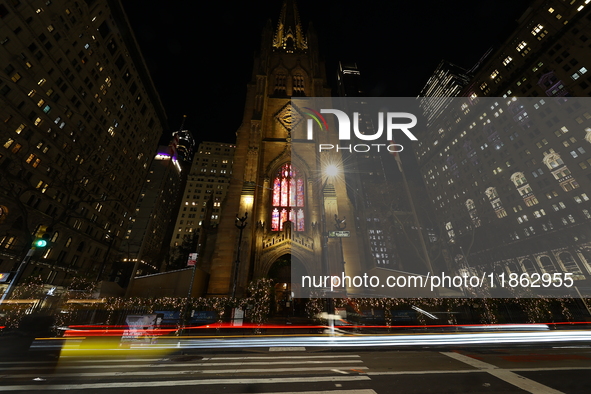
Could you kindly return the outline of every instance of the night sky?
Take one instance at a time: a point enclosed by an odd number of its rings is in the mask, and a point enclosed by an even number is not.
[[[470,69],[489,48],[498,44],[516,26],[515,22],[527,7],[529,0],[480,0],[374,1],[330,0],[322,1],[300,0],[298,4],[304,31],[311,21],[319,36],[321,56],[325,60],[329,85],[334,89],[338,60],[357,62],[360,69],[367,96],[415,97],[442,58]],[[254,53],[259,48],[262,29],[269,18],[275,28],[282,1],[244,1],[232,3],[221,1],[204,2],[173,0],[162,2],[139,0],[123,0],[124,6],[168,115],[168,126],[172,132],[180,127],[183,114],[189,115],[184,127],[192,131],[197,141],[235,142],[235,133],[241,123],[247,83],[251,80]],[[163,137],[163,144],[170,138]]]

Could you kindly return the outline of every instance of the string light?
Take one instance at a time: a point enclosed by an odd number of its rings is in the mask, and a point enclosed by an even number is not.
[[[70,303],[66,301],[92,299],[96,284],[86,279],[75,278],[67,290],[54,296],[54,305],[60,305],[60,313],[53,313],[56,318],[56,326],[67,326],[73,324],[90,324],[90,314],[105,317],[99,322],[108,325],[124,324],[125,317],[129,314],[149,314],[159,311],[176,311],[181,316],[189,316],[192,310],[199,311],[215,311],[219,322],[223,321],[228,310],[232,308],[241,308],[245,310],[247,318],[254,324],[263,324],[269,319],[274,296],[273,280],[264,278],[252,281],[247,288],[247,296],[243,298],[219,297],[200,297],[188,299],[184,297],[134,298],[110,297],[96,303]],[[574,321],[576,313],[579,307],[576,300],[569,298],[555,299],[540,297],[527,290],[522,292],[513,291],[512,298],[421,298],[409,299],[387,298],[343,298],[334,300],[335,307],[351,310],[361,315],[363,309],[384,310],[385,324],[389,327],[395,323],[395,310],[409,310],[413,305],[428,312],[447,312],[446,321],[438,321],[438,324],[478,323],[487,324],[520,322],[535,323],[551,323],[557,321]],[[0,316],[0,325],[15,329],[24,316],[40,310],[44,305],[47,295],[47,289],[41,277],[31,277],[15,288],[12,299],[23,301],[4,304]],[[305,311],[309,319],[319,322],[321,313],[326,310],[326,299],[318,298],[306,299]],[[430,321],[422,313],[415,316],[421,324],[427,325]],[[97,303],[101,305],[105,312],[100,312],[96,307]],[[479,294],[469,294],[474,297],[483,296]],[[485,295],[488,289],[483,289]]]

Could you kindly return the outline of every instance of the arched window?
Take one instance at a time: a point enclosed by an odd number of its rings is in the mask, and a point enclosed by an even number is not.
[[[527,184],[527,181],[523,173],[521,172],[515,172],[511,177],[511,181],[516,185],[514,186],[519,187],[525,184]]]
[[[496,188],[492,187],[488,187],[490,188],[486,189],[485,193],[491,201],[499,197],[497,193]]]
[[[537,272],[537,271],[533,262],[528,258],[527,258],[523,260],[522,259],[521,263],[523,267],[525,272],[531,275],[532,274]]]
[[[563,165],[564,163],[559,154],[554,152],[548,154],[546,154],[543,159],[544,164],[546,164],[549,169],[552,170],[559,167]]]
[[[508,266],[506,266],[510,274],[511,273],[521,273],[521,271],[518,267],[516,263],[512,262],[511,262],[506,265]]]
[[[286,93],[286,75],[282,73],[275,75],[275,89],[274,94],[277,95],[285,95]]]
[[[557,270],[554,264],[551,259],[547,256],[541,256],[539,260],[543,270],[543,272],[548,273],[553,273],[557,272]]]
[[[305,96],[305,92],[304,79],[303,75],[297,74],[293,76],[293,91],[292,95],[295,96]]]
[[[283,223],[288,220],[292,222],[294,231],[305,231],[304,209],[305,201],[305,189],[303,177],[291,163],[284,163],[277,172],[273,181],[272,206],[271,231],[279,231],[283,230]]]
[[[563,265],[566,273],[572,273],[575,275],[582,275],[582,272],[579,266],[571,254],[572,253],[566,252],[562,252],[558,256],[562,262]]]

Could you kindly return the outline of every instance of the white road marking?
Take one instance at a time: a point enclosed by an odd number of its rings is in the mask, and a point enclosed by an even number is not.
[[[348,374],[348,372],[343,371],[336,369],[332,369],[331,371],[338,373],[344,374]]]
[[[271,347],[270,346],[269,351],[275,351],[279,352],[284,351],[304,351],[307,349],[304,347]]]
[[[116,365],[69,365],[45,366],[35,367],[40,370],[47,369],[53,369],[57,370],[62,369],[106,369],[115,368],[119,369],[124,368],[156,368],[201,367],[224,366],[237,366],[260,365],[268,365],[269,361],[246,361],[238,362],[216,363],[177,363],[155,364],[148,364],[140,365],[136,364]],[[303,361],[297,361],[297,364],[333,364],[338,363],[342,364],[355,363],[362,363],[362,360],[309,360]],[[293,365],[294,361],[274,361],[272,365]],[[15,370],[22,370],[28,367],[10,367],[8,368],[2,368],[2,371]]]
[[[29,365],[42,364],[53,364],[66,362],[79,363],[118,363],[141,362],[148,362],[163,361],[163,358],[149,358],[127,359],[123,358],[117,359],[82,359],[78,356],[61,356],[59,360],[51,361],[24,361],[4,362],[0,362],[0,365],[16,365],[25,364]]]
[[[73,390],[102,389],[152,387],[164,387],[223,384],[270,384],[293,383],[302,383],[302,378],[298,377],[290,378],[284,377],[282,378],[273,378],[231,379],[209,379],[187,380],[158,381],[138,382],[123,382],[103,383],[81,384],[37,385],[28,385],[0,386],[0,391],[28,391],[39,390],[43,391],[48,390]],[[361,375],[359,376],[340,376],[318,377],[306,377],[304,382],[325,382],[364,381],[371,380],[368,376]],[[371,391],[358,391],[358,394],[375,393]]]
[[[530,379],[526,378],[511,371],[510,370],[502,369],[496,366],[455,352],[440,352],[442,354],[479,369],[481,371],[486,372],[506,382],[531,393],[538,394],[564,394],[564,393]]]
[[[269,360],[284,359],[300,359],[323,358],[328,358],[332,359],[337,358],[360,358],[360,356],[352,354],[350,355],[318,355],[296,356],[261,356],[227,357],[213,357],[209,360],[235,360],[258,359],[265,359]]]
[[[154,371],[146,371],[100,372],[78,373],[53,373],[46,375],[53,377],[91,377],[144,376],[171,375],[184,375],[207,374],[222,374],[227,373],[231,374],[242,373],[266,373],[289,372],[327,371],[340,368],[338,366],[333,365],[324,367],[282,368],[261,368],[241,369],[237,368],[227,369],[186,370]],[[40,374],[11,374],[2,376],[4,379],[21,378],[34,378]],[[369,368],[365,367],[354,366],[355,370],[364,370]]]
[[[482,370],[474,369],[469,370],[440,370],[418,371],[395,371],[373,372],[367,372],[367,375],[410,375],[433,374],[444,374],[465,373],[482,372]]]
[[[311,391],[285,392],[263,393],[257,393],[260,394],[339,394],[343,393],[347,394],[377,394],[375,390],[369,389],[355,389],[351,390],[340,390],[318,391]]]
[[[539,371],[572,370],[591,370],[591,367],[549,367],[545,368],[543,367],[539,367],[537,368],[515,368],[507,369],[507,370],[520,372],[518,371],[526,371],[531,372]]]
[[[493,365],[473,358],[468,356],[453,352],[440,352],[442,354],[455,359],[459,361],[472,366],[479,369],[498,369],[498,367]]]
[[[100,359],[80,359],[80,356],[61,356],[59,361],[26,361],[0,362],[0,365],[25,365],[48,364],[54,364],[59,363],[59,365],[70,363],[80,364],[81,363],[90,363],[94,364],[99,363],[119,363],[142,362],[148,363],[169,361],[174,362],[178,362],[180,366],[183,361],[177,361],[173,358],[140,358],[128,359],[124,358]],[[361,356],[352,354],[353,355],[332,355],[328,356],[322,355],[294,356],[254,356],[250,357],[246,356],[234,357],[204,357],[201,361],[214,360],[246,360],[250,359],[255,360],[266,360],[289,359],[308,359],[326,358],[330,359],[343,358],[358,358]]]

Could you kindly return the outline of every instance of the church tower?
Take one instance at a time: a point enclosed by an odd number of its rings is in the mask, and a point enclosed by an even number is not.
[[[317,38],[311,24],[305,33],[301,24],[295,0],[284,0],[275,29],[269,21],[263,32],[260,52],[255,58],[252,79],[248,86],[243,121],[237,132],[233,177],[227,195],[216,240],[210,261],[205,261],[202,268],[210,273],[208,296],[231,295],[236,275],[236,296],[243,295],[248,281],[261,277],[270,277],[289,284],[289,263],[305,275],[319,275],[323,274],[321,247],[327,247],[333,257],[331,263],[342,272],[344,266],[341,250],[348,251],[345,242],[336,243],[324,236],[321,227],[335,229],[335,218],[354,217],[343,179],[324,179],[320,170],[322,160],[312,148],[306,151],[309,157],[299,159],[292,154],[292,131],[297,123],[305,121],[300,110],[292,105],[290,97],[330,97],[330,90],[326,81],[324,65],[319,59]],[[247,212],[248,217],[241,237],[236,214],[242,217]],[[321,216],[322,211],[325,215],[324,227]]]

